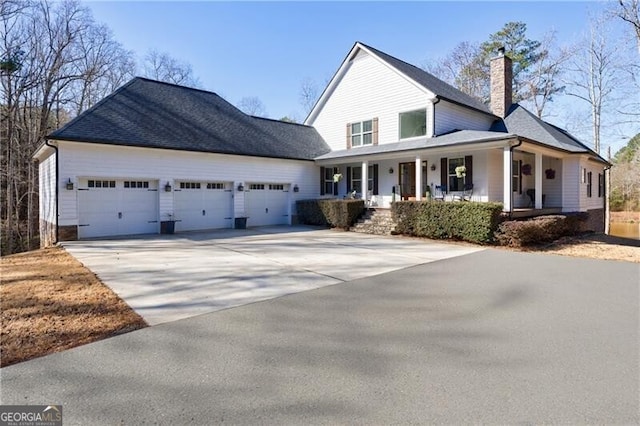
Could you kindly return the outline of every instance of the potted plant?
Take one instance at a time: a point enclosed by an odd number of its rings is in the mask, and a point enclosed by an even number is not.
[[[333,176],[333,182],[336,183],[340,182],[342,180],[343,176],[341,173],[335,173]]]
[[[551,179],[550,180],[555,178],[555,170],[550,168],[545,170],[545,174],[547,179]]]
[[[463,165],[462,165],[455,168],[455,171],[457,178],[462,178],[466,176],[466,167]]]

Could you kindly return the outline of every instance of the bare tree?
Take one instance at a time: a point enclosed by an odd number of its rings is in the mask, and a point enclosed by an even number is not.
[[[29,249],[37,245],[38,227],[38,193],[37,168],[31,157],[46,135],[73,115],[88,107],[110,89],[108,82],[120,80],[122,76],[109,64],[126,62],[130,56],[113,40],[109,31],[95,23],[89,10],[77,0],[65,0],[60,2],[3,0],[0,4],[0,111],[1,115],[0,138],[2,142],[1,168],[2,232],[2,254]]]
[[[306,77],[301,83],[299,98],[300,103],[303,108],[304,114],[307,115],[309,114],[315,105],[319,97],[319,91],[317,83],[310,78]]]
[[[607,22],[600,18],[592,19],[589,32],[584,40],[576,47],[574,56],[569,65],[570,74],[566,80],[567,86],[567,93],[587,103],[590,109],[592,141],[595,152],[600,153],[600,148],[603,108],[613,100],[613,96],[620,81],[620,69],[621,59],[618,55],[618,50],[609,38],[610,31],[607,27]]]
[[[242,111],[247,114],[255,116],[267,117],[266,109],[262,101],[257,97],[243,97],[236,106]]]
[[[156,80],[170,83],[195,87],[199,87],[201,82],[194,76],[192,68],[190,64],[185,62],[181,62],[171,56],[167,53],[154,50],[150,50],[145,57],[143,63],[143,70],[145,76]]]
[[[462,91],[482,101],[488,100],[489,91],[488,68],[483,64],[481,50],[479,44],[466,42],[459,43],[447,56],[437,61],[424,65],[424,69],[442,80],[456,87]]]
[[[615,9],[614,13],[619,18],[628,23],[632,28],[635,34],[637,45],[639,55],[640,53],[640,0],[618,0],[619,7]]]
[[[558,82],[564,71],[564,67],[566,63],[571,57],[571,50],[567,48],[557,48],[555,32],[551,32],[546,34],[540,43],[538,56],[536,60],[531,66],[527,75],[523,80],[523,98],[527,100],[532,106],[537,116],[542,119],[546,105],[553,100],[554,96],[560,93],[564,90],[564,86],[558,86]]]

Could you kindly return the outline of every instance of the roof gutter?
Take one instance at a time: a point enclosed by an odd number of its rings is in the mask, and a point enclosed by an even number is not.
[[[45,139],[45,145],[50,147],[54,149],[55,153],[55,243],[58,243],[59,239],[59,185],[59,155],[58,146],[50,144],[48,139]]]

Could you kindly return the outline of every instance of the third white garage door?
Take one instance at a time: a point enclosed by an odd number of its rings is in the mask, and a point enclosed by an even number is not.
[[[230,228],[232,224],[232,183],[213,182],[184,181],[177,183],[174,193],[174,199],[176,226],[176,231],[187,231],[213,229]]]
[[[289,224],[289,218],[288,209],[289,197],[288,186],[281,184],[253,183],[248,185],[248,189],[245,193],[245,202],[248,219],[247,226],[260,226]]]

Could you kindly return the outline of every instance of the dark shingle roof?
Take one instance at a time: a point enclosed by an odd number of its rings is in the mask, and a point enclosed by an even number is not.
[[[536,141],[554,148],[558,148],[568,152],[581,153],[595,153],[584,144],[572,136],[567,132],[540,119],[519,104],[515,104],[511,106],[506,117],[501,121],[495,123],[491,130],[509,132],[533,141]]]
[[[214,93],[137,77],[132,80],[66,125],[50,134],[49,139],[194,151],[255,156],[310,160],[331,150],[313,127],[254,117],[245,114]]]
[[[417,67],[360,42],[360,44],[370,50],[376,55],[393,67],[425,88],[433,93],[440,98],[465,106],[467,106],[482,112],[493,115],[489,109],[484,103],[441,80],[429,73]]]

